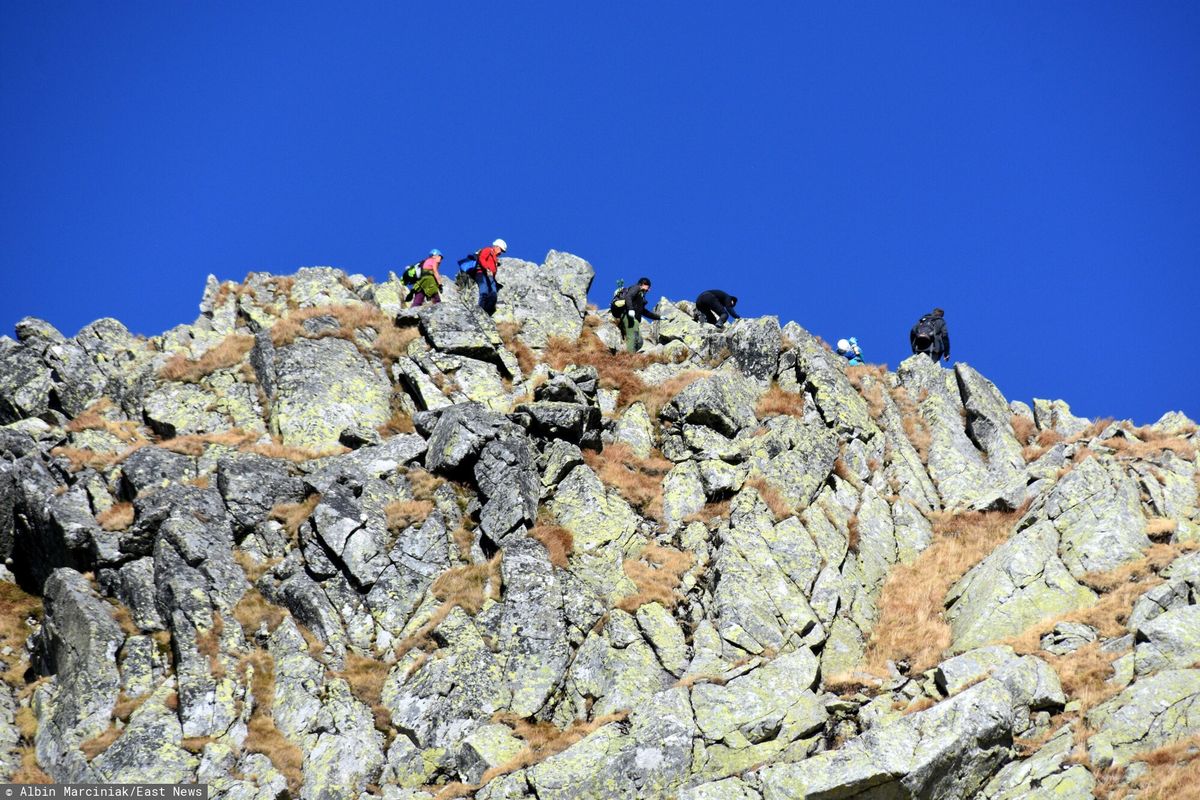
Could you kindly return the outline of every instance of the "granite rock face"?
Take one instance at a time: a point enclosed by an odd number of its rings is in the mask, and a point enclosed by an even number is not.
[[[478,310],[475,285],[447,286],[441,305],[406,309],[401,285],[318,266],[285,277],[253,272],[242,285],[207,281],[197,321],[143,341],[114,320],[98,320],[71,338],[31,317],[0,341],[0,591],[10,616],[0,635],[0,779],[209,784],[213,798],[426,799],[462,791],[484,800],[568,798],[948,798],[1089,797],[1102,783],[1134,796],[1176,763],[1160,752],[1200,733],[1200,578],[1197,425],[1176,412],[1147,427],[1079,420],[1062,401],[1011,402],[978,370],[909,358],[893,373],[872,365],[851,368],[798,323],[750,317],[718,329],[695,321],[691,303],[659,299],[643,355],[625,360],[612,317],[587,305],[594,269],[582,258],[551,250],[542,265],[502,258],[495,317]],[[1030,431],[1056,442],[1039,454]],[[901,643],[889,627],[914,625]]]

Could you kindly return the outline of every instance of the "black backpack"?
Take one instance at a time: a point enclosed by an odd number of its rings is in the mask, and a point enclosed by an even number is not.
[[[610,304],[610,313],[615,320],[620,320],[628,309],[628,304],[626,296],[626,290],[623,279],[619,279]]]
[[[926,314],[917,322],[912,331],[915,346],[920,350],[926,350],[933,346],[938,338],[938,330],[933,318]]]
[[[407,266],[401,274],[400,279],[403,285],[410,288],[415,285],[420,278],[422,273],[421,266],[423,262],[417,262]]]

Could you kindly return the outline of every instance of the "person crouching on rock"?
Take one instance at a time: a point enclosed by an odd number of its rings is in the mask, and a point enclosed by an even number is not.
[[[420,263],[420,276],[414,286],[414,299],[411,307],[417,307],[423,305],[427,300],[434,304],[440,303],[441,283],[439,267],[443,257],[439,249],[433,249],[425,260]]]
[[[643,342],[640,330],[640,324],[643,317],[656,321],[660,320],[660,316],[646,308],[646,294],[649,290],[651,285],[650,279],[642,276],[636,284],[625,289],[622,296],[625,310],[619,318],[619,326],[623,334],[627,351],[632,353],[641,349]]]
[[[721,329],[729,318],[740,319],[740,315],[734,310],[738,298],[728,294],[721,290],[714,290],[703,291],[697,298],[695,303],[700,322],[706,322],[714,325]]]
[[[460,268],[469,261],[475,261],[475,266],[466,270],[475,280],[479,288],[479,307],[490,316],[494,314],[497,302],[499,285],[496,279],[499,258],[507,249],[507,243],[502,239],[495,239],[493,244],[463,258],[457,261]]]

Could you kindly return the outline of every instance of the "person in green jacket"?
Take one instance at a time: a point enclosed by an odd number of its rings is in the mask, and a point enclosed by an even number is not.
[[[419,307],[427,301],[434,304],[440,303],[441,283],[439,268],[442,258],[441,251],[435,248],[421,264],[421,274],[414,286],[414,299],[411,307]]]

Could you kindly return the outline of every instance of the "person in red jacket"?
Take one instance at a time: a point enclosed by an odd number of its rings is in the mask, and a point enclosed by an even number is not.
[[[460,268],[469,261],[474,261],[476,265],[468,271],[473,277],[479,288],[479,305],[489,316],[495,314],[499,285],[496,280],[499,256],[507,250],[507,243],[502,239],[496,239],[491,246],[481,248],[478,252],[467,256],[457,262]]]

